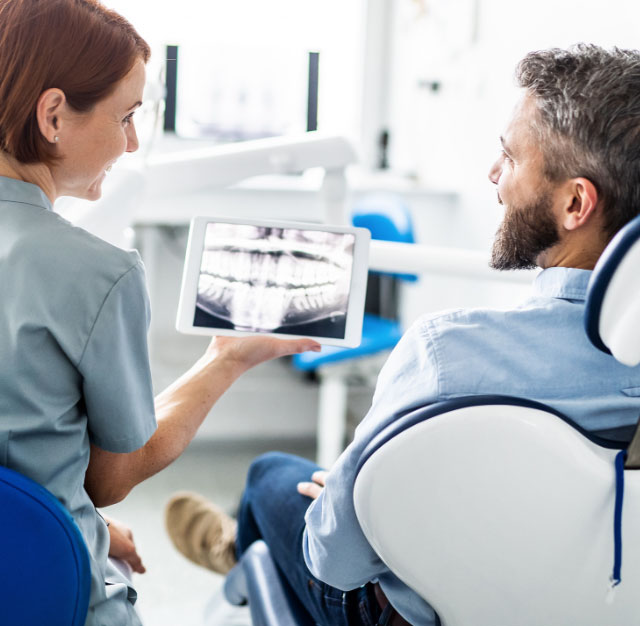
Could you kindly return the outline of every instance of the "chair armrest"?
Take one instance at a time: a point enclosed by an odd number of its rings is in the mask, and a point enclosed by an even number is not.
[[[272,559],[267,546],[263,541],[255,541],[243,555],[240,561],[231,571],[227,577],[224,587],[224,594],[230,603],[236,605],[242,605],[248,602],[253,626],[298,626],[283,590],[280,576]]]

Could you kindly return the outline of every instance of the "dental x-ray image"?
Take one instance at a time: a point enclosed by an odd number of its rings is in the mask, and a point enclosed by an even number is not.
[[[352,270],[355,238],[353,234],[301,229],[214,222],[207,224],[197,292],[194,326],[321,337],[344,338]]]

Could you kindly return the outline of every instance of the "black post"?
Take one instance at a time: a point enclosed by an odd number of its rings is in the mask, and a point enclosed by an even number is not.
[[[319,52],[309,52],[309,70],[308,93],[307,122],[307,131],[313,131],[317,130],[318,106],[318,92],[319,70]]]
[[[166,46],[166,98],[164,118],[164,130],[175,132],[176,128],[177,83],[178,46],[170,46]]]

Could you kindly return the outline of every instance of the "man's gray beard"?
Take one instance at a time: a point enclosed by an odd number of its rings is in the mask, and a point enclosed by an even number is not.
[[[531,269],[537,267],[536,260],[540,254],[557,243],[560,239],[552,211],[552,200],[550,194],[544,193],[531,205],[516,207],[512,206],[508,208],[495,236],[489,265],[494,269],[502,270]]]

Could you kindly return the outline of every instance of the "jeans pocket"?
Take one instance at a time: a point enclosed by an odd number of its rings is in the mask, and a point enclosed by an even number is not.
[[[308,584],[309,588],[319,601],[328,604],[326,605],[338,607],[342,606],[344,593],[340,591],[323,584],[319,583],[312,579],[308,579]]]
[[[347,600],[348,594],[313,579],[308,579],[308,585],[310,596],[310,600],[314,606],[314,610],[309,606],[305,606],[313,616],[317,624],[325,626],[339,626],[349,624],[348,615],[349,606]]]

